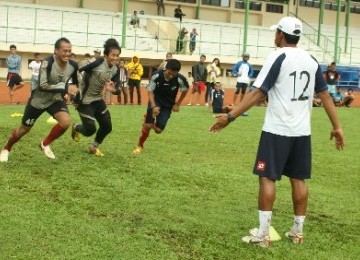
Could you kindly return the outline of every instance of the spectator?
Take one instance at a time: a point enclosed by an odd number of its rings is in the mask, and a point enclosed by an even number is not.
[[[28,67],[32,70],[31,85],[31,91],[32,91],[38,87],[39,83],[39,74],[41,63],[40,57],[40,53],[36,52],[35,54],[34,52],[34,60],[30,62]]]
[[[130,19],[130,25],[133,25],[133,28],[139,28],[140,26],[140,21],[138,16],[137,15],[137,11],[134,11],[133,14]]]
[[[96,49],[92,52],[94,52],[94,57],[95,59],[100,57],[101,55],[101,51],[98,49]]]
[[[181,9],[181,5],[177,5],[179,6],[176,8],[175,7],[174,13],[174,17],[179,18],[181,23],[182,20],[182,17],[186,15],[186,14],[183,13]]]
[[[119,65],[120,89],[119,89],[120,91],[117,96],[118,102],[120,106],[121,102],[121,94],[123,94],[124,98],[124,105],[126,105],[128,101],[128,93],[127,86],[128,76],[128,72],[125,67],[125,60],[121,59],[119,61]]]
[[[179,53],[183,52],[184,46],[184,39],[186,35],[188,32],[186,28],[184,26],[179,32],[178,38],[177,39],[176,48],[176,52]]]
[[[14,91],[15,91],[21,88],[25,85],[22,78],[20,74],[21,70],[21,63],[22,59],[17,53],[17,49],[16,45],[10,45],[10,54],[6,59],[7,64],[8,68],[7,81],[7,87],[9,88],[9,92],[10,100],[11,104],[14,104]]]
[[[193,28],[192,33],[191,31],[190,36],[189,47],[190,55],[192,55],[195,49],[196,45],[196,38],[198,35],[197,30],[196,32],[196,28]]]
[[[138,105],[141,105],[141,93],[140,89],[141,77],[143,74],[143,67],[140,63],[140,58],[136,55],[134,55],[131,61],[126,67],[128,71],[129,78],[128,82],[130,94],[130,103],[132,106],[133,102],[133,96],[134,88],[136,88],[137,94],[138,100],[137,98]]]
[[[161,63],[157,69],[160,70],[164,70],[166,66],[167,61],[171,59],[172,59],[172,54],[171,52],[167,52],[166,55],[166,59]]]
[[[162,9],[162,14],[164,17],[165,13],[164,0],[157,0],[157,12],[159,16],[160,14],[160,9]]]
[[[338,82],[340,79],[340,74],[337,73],[336,68],[336,64],[337,63],[333,62],[328,66],[328,68],[324,73],[323,75],[327,84],[329,93],[330,93],[330,96],[332,96],[335,94],[336,90],[336,86]]]
[[[91,57],[89,53],[85,53],[84,55],[84,59],[78,63],[79,68],[81,68],[89,64],[90,62],[91,64]]]
[[[218,83],[220,79],[219,77],[221,73],[220,64],[220,60],[217,58],[215,58],[212,63],[207,65],[206,70],[207,70],[206,85],[205,104],[207,107],[208,105],[208,100],[210,99],[212,90],[214,89],[214,86],[217,81]]]
[[[337,87],[336,90],[335,94],[334,92],[332,99],[333,98],[334,105],[338,107],[341,107],[343,104],[344,94],[343,96],[342,89],[339,87]]]
[[[253,70],[252,66],[248,61],[250,57],[251,56],[247,53],[243,53],[245,54],[242,54],[242,61],[237,62],[233,67],[232,70],[233,75],[237,77],[236,90],[233,97],[233,105],[237,104],[236,103],[237,98],[241,90],[240,101],[241,102],[246,95],[246,91],[249,85],[250,81],[250,80],[253,76]],[[245,111],[244,115],[246,116],[247,114]]]
[[[222,113],[224,112],[223,108],[224,104],[225,93],[221,86],[221,84],[220,82],[216,82],[214,86],[214,89],[212,89],[209,101],[209,107],[211,106],[214,114]]]
[[[205,85],[207,73],[206,68],[204,63],[206,59],[206,55],[201,55],[200,58],[199,62],[195,63],[192,67],[192,75],[194,79],[193,87],[188,105],[192,105],[192,97],[195,93],[197,94],[196,99],[196,104],[200,106],[199,99],[200,101],[201,92],[205,90]]]
[[[343,101],[343,105],[347,107],[350,107],[350,104],[354,101],[355,97],[354,92],[353,94],[353,89],[351,88],[349,88],[345,94],[344,100]]]

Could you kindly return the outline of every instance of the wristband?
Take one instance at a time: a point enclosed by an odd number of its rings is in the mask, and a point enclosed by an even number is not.
[[[227,113],[228,118],[228,122],[230,123],[234,121],[235,121],[236,117],[232,114],[231,113]]]

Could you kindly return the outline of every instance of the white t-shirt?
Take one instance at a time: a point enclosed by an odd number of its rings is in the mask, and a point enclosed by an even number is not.
[[[269,55],[254,84],[254,86],[268,94],[268,104],[264,124],[262,130],[273,134],[292,137],[299,136],[309,136],[311,133],[311,115],[313,96],[314,91],[317,93],[327,89],[326,83],[322,76],[321,68],[315,58],[306,51],[299,48],[285,47],[277,50]]]
[[[248,63],[243,62],[240,66],[237,73],[238,77],[237,78],[237,82],[242,83],[244,83],[249,84],[250,80],[249,75],[250,68]]]
[[[29,67],[30,68],[32,69],[32,74],[33,76],[37,76],[39,75],[40,65],[41,67],[41,62],[37,62],[34,60],[30,62]]]

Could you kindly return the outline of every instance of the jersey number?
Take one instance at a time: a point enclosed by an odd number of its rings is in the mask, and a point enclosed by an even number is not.
[[[291,101],[301,101],[308,100],[309,96],[305,96],[304,94],[308,88],[310,80],[310,76],[309,72],[306,71],[302,71],[300,74],[300,81],[304,75],[305,77],[306,75],[306,80],[307,80],[302,92],[298,98],[295,97],[295,93],[297,82],[297,72],[295,71],[288,75],[295,77],[294,78],[294,86],[293,99],[292,97]]]

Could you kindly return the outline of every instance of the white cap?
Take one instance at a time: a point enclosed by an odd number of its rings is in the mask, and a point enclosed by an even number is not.
[[[302,22],[298,19],[294,17],[283,17],[279,22],[277,25],[274,25],[270,27],[271,30],[275,30],[278,29],[287,34],[296,36],[300,36],[303,30]]]
[[[96,49],[92,52],[98,53],[101,53],[100,49]]]

